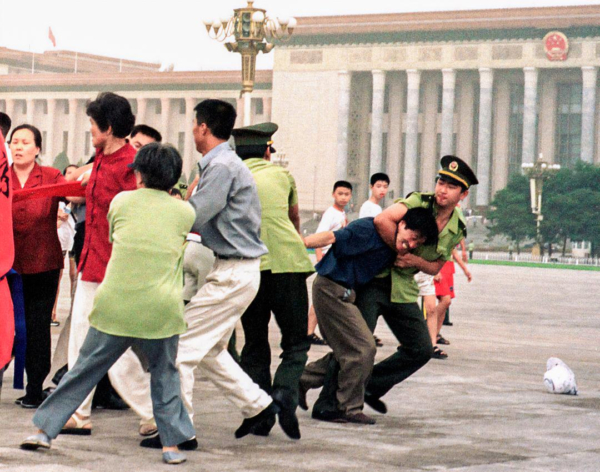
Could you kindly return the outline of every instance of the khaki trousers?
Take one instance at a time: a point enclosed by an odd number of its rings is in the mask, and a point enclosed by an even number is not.
[[[347,414],[354,414],[363,410],[365,387],[371,374],[376,352],[376,346],[371,332],[359,310],[354,304],[355,298],[354,291],[347,289],[327,278],[317,275],[313,287],[313,301],[321,332],[331,347],[335,358],[339,362],[338,387],[336,395],[339,409]],[[321,372],[324,378],[326,367],[331,360],[329,355],[324,358],[308,365],[301,381],[305,385],[315,385],[319,383],[315,377]],[[320,408],[317,402],[315,409]]]

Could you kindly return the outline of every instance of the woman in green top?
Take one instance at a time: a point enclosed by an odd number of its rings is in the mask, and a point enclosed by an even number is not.
[[[186,461],[185,455],[179,452],[177,445],[195,438],[195,431],[181,400],[179,375],[175,364],[179,337],[187,329],[183,317],[182,286],[182,257],[185,239],[195,219],[195,213],[191,205],[171,197],[167,191],[179,180],[182,169],[182,158],[172,146],[153,143],[141,148],[132,164],[137,180],[138,190],[119,194],[112,202],[108,216],[110,227],[109,234],[113,247],[105,278],[98,290],[90,317],[90,328],[76,364],[64,377],[58,387],[39,408],[33,418],[34,424],[39,428],[38,433],[27,438],[20,446],[25,449],[49,448],[51,442],[84,399],[108,370],[130,346],[142,354],[151,374],[151,392],[155,417],[163,446],[163,461],[174,465]]]

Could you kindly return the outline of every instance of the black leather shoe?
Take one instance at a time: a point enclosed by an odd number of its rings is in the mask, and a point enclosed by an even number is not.
[[[301,409],[305,411],[308,411],[308,405],[306,397],[307,392],[308,388],[307,390],[303,385],[300,381],[298,393],[299,395],[298,404]]]
[[[241,438],[251,433],[254,427],[266,420],[270,417],[274,417],[279,411],[279,407],[274,403],[276,402],[272,402],[269,406],[258,414],[253,417],[244,419],[242,423],[238,429],[234,433],[236,438]]]
[[[320,411],[313,409],[312,414],[312,418],[317,420],[329,422],[340,423],[346,423],[348,422],[343,412],[339,411],[330,411],[328,410]]]
[[[264,437],[268,436],[276,422],[275,415],[268,417],[263,421],[255,426],[251,431],[251,434]]]
[[[371,394],[366,393],[364,399],[365,403],[377,412],[382,414],[386,414],[388,410],[386,404],[379,398]]]
[[[298,420],[295,412],[296,407],[292,398],[291,392],[277,388],[272,394],[272,398],[279,408],[280,410],[278,414],[280,426],[288,437],[297,440],[301,438],[301,433],[300,433]]]
[[[158,449],[162,449],[163,446],[159,434],[150,438],[143,439],[140,443],[140,446],[146,448]],[[196,450],[198,447],[198,442],[196,438],[193,438],[188,440],[184,441],[178,445],[178,449],[187,451]]]
[[[111,410],[125,410],[130,408],[125,401],[118,397],[110,393],[107,397],[93,402],[93,408]]]

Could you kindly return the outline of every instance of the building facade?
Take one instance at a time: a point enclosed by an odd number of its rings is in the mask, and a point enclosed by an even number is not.
[[[301,18],[290,41],[276,45],[273,71],[259,71],[252,101],[252,123],[273,120],[281,126],[275,137],[280,160],[285,161],[298,183],[301,209],[321,211],[331,204],[331,188],[336,179],[347,179],[355,185],[354,202],[358,205],[368,197],[370,173],[385,171],[392,177],[390,200],[414,190],[432,190],[440,156],[454,153],[473,166],[481,182],[469,196],[468,206],[485,208],[523,163],[532,163],[541,153],[546,161],[568,166],[579,160],[600,163],[600,115],[597,72],[600,65],[600,6],[571,7]],[[240,72],[158,72],[158,65],[63,52],[39,56],[33,75],[30,55],[0,50],[0,86],[0,111],[7,111],[15,123],[32,122],[45,133],[44,163],[51,163],[61,151],[74,163],[92,155],[85,104],[103,90],[115,91],[130,99],[138,121],[155,127],[182,152],[187,179],[194,173],[195,152],[191,132],[194,105],[207,97],[229,100],[243,117],[244,102],[239,98]]]

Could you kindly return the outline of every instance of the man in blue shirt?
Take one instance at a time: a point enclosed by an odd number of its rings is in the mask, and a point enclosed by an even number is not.
[[[332,248],[316,267],[317,275],[313,285],[313,299],[321,331],[334,352],[307,366],[301,380],[302,384],[311,388],[323,383],[323,367],[334,361],[339,362],[339,369],[336,394],[337,408],[322,408],[318,401],[313,410],[313,418],[329,421],[365,424],[374,424],[375,420],[362,412],[364,401],[365,385],[372,371],[376,348],[371,331],[354,302],[356,297],[354,289],[367,283],[385,269],[391,267],[396,259],[423,244],[436,244],[438,231],[433,215],[428,209],[416,208],[408,211],[397,226],[394,251],[377,234],[372,218],[362,218],[335,232],[329,231],[316,234],[305,238],[305,246],[312,248],[333,244]]]

